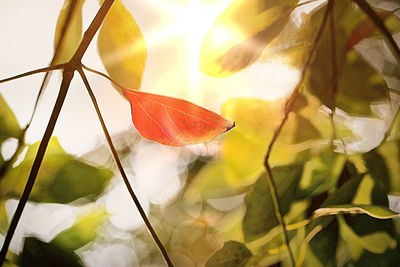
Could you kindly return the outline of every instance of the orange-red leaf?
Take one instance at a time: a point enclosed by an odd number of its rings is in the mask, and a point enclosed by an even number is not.
[[[215,113],[185,100],[126,89],[122,92],[130,102],[132,113],[132,120],[135,127],[141,136],[165,145],[174,146],[178,146],[206,142],[227,131],[234,127],[234,123],[227,120]]]

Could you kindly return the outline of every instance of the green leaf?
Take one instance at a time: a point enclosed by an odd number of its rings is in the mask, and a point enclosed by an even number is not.
[[[243,219],[243,226],[244,239],[248,242],[256,239],[265,234],[274,227],[278,225],[272,200],[265,174],[262,174],[254,185],[254,189],[246,196],[245,201],[247,207],[245,215]],[[295,194],[303,169],[302,165],[292,165],[288,166],[276,167],[272,169],[272,173],[277,186],[281,209],[283,216],[287,213],[293,200],[294,200]]]
[[[85,1],[86,0],[75,0],[76,3],[71,17],[70,22],[67,27],[63,41],[58,50],[53,64],[59,64],[64,63],[70,60],[73,55],[78,47],[82,37],[82,7]],[[63,27],[67,18],[69,10],[74,0],[65,0],[62,8],[59,14],[56,26],[54,41],[54,48],[56,49],[59,41],[61,37]]]
[[[390,184],[390,180],[389,176],[388,169],[383,158],[376,150],[372,150],[372,151],[363,154],[363,157],[365,161],[368,172],[374,180],[377,185],[387,193],[389,192],[391,186]]]
[[[381,156],[377,157],[381,159],[376,163],[379,164],[382,169],[379,169],[378,166],[375,166],[373,160],[371,160],[369,170],[372,177],[374,173],[374,179],[378,179],[383,182],[386,182],[386,185],[390,185],[390,189],[389,192],[394,193],[400,193],[400,143],[397,139],[397,141],[385,142],[379,147],[372,151],[376,151],[371,155],[374,156],[376,152]],[[390,180],[388,183],[386,180],[386,175],[388,175]]]
[[[101,60],[111,78],[124,87],[132,89],[140,89],[142,77],[144,71],[147,54],[146,44],[139,27],[130,13],[125,7],[121,0],[116,0],[108,12],[99,31],[98,40],[98,48]]]
[[[358,267],[373,266],[385,267],[400,266],[400,242],[398,242],[397,247],[394,249],[387,249],[384,253],[380,254],[373,253],[365,250],[364,251],[361,256],[354,264],[354,266]]]
[[[72,251],[76,250],[92,241],[96,238],[98,233],[98,229],[103,225],[108,216],[107,212],[102,208],[96,208],[78,217],[74,225],[58,234],[50,243],[59,247]]]
[[[249,259],[252,255],[245,245],[239,242],[233,241],[224,242],[224,246],[219,250],[215,252],[212,256],[206,263],[205,267],[229,267],[233,266],[238,267],[244,266]]]
[[[7,103],[1,95],[0,96],[0,143],[7,139],[11,137],[17,138],[19,137],[21,133],[21,129],[15,116],[13,112],[10,108]]]
[[[260,0],[235,0],[217,19],[214,24],[205,36],[200,53],[200,70],[207,74],[218,77],[226,77],[246,67],[251,64],[258,58],[262,51],[279,33],[284,27],[288,21],[291,12],[297,4],[298,0],[287,0],[285,1],[273,0],[264,1]]]
[[[8,222],[8,217],[6,209],[6,201],[4,201],[0,200],[0,234],[6,235],[5,234],[8,228],[9,223]]]
[[[65,250],[52,244],[46,243],[34,237],[26,237],[25,240],[23,250],[19,258],[20,266],[23,267],[55,267],[53,266],[62,267],[78,267],[83,266],[80,262],[79,257],[72,251]]]
[[[296,125],[294,142],[297,143],[303,142],[312,139],[316,139],[321,137],[321,135],[317,128],[307,119],[300,115],[298,115],[294,118],[296,118]]]
[[[359,217],[363,215],[359,215],[356,217],[353,216],[353,222],[351,222],[351,227],[341,216],[339,219],[340,233],[343,239],[350,243],[350,246],[355,246],[359,245],[364,249],[377,254],[384,253],[388,249],[393,249],[397,247],[397,242],[394,238],[393,234],[386,231],[379,226],[379,220],[373,220],[361,221]],[[357,225],[369,229],[364,233],[357,233],[356,229]],[[362,223],[369,223],[363,226]]]
[[[338,229],[338,225],[336,221],[334,221],[324,228],[315,236],[313,238],[309,243],[309,249],[306,253],[312,253],[315,258],[317,258],[319,263],[323,266],[335,266],[335,258],[338,241],[338,234],[337,236]],[[311,256],[309,254],[305,259],[307,264],[307,259]],[[315,263],[312,264],[315,266]]]
[[[92,166],[80,161],[69,155],[62,149],[56,138],[52,138],[49,143],[42,165],[39,171],[36,183],[29,200],[37,202],[46,202],[67,203],[83,197],[93,201],[104,189],[113,175],[110,170]],[[39,142],[29,146],[24,160],[16,167],[10,170],[0,181],[0,186],[2,189],[1,199],[14,198],[19,198],[25,186],[26,180],[32,166],[39,144]]]
[[[339,81],[337,99],[336,97],[337,107],[351,114],[358,115],[370,115],[371,113],[370,104],[377,103],[389,100],[389,90],[385,82],[381,76],[377,74],[373,68],[353,51],[348,53],[346,57],[346,62],[344,66],[342,74]]]
[[[314,213],[315,217],[323,216],[341,214],[366,214],[374,218],[381,219],[389,219],[397,217],[400,217],[400,214],[396,213],[392,211],[386,207],[382,206],[371,205],[351,204],[345,204],[343,205],[338,205],[330,206],[318,209]]]

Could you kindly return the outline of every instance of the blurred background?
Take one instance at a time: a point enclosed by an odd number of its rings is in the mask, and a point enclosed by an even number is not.
[[[201,266],[215,250],[219,249],[228,237],[240,239],[241,233],[239,221],[244,215],[244,191],[235,187],[235,193],[227,194],[220,198],[211,191],[188,187],[203,165],[218,161],[221,156],[221,146],[222,136],[209,143],[182,147],[169,147],[143,139],[137,133],[132,124],[129,104],[106,79],[91,73],[87,73],[106,123],[121,157],[126,171],[135,191],[161,238],[166,244],[178,266]],[[143,224],[114,164],[91,101],[79,77],[74,78],[54,132],[53,147],[56,155],[66,152],[86,164],[101,169],[104,181],[97,195],[74,199],[70,202],[66,198],[56,204],[29,202],[10,246],[14,253],[22,252],[25,236],[34,236],[45,242],[54,241],[59,244],[70,244],[86,266],[163,266],[163,260]],[[136,21],[147,43],[147,60],[140,90],[186,99],[221,114],[221,106],[232,98],[256,98],[281,105],[298,81],[299,71],[279,61],[257,61],[249,67],[223,79],[207,75],[199,71],[199,57],[202,41],[215,20],[231,2],[230,0],[131,0],[123,2]],[[53,53],[55,28],[59,12],[63,6],[63,1],[46,0],[28,1],[0,1],[0,79],[49,65]],[[20,126],[24,126],[30,118],[43,75],[38,74],[0,85],[0,93],[14,113]],[[347,140],[347,148],[352,152],[365,152],[377,145],[382,139],[391,119],[360,118],[355,122],[354,118],[338,111],[338,118],[356,133],[357,138]],[[41,140],[58,92],[61,76],[59,72],[55,70],[41,100],[35,117],[27,133],[26,144],[34,144]],[[83,63],[91,68],[107,73],[98,55],[96,35],[83,59]],[[99,2],[86,0],[83,6],[83,31],[87,28],[99,8]],[[17,138],[9,138],[1,144],[1,155],[5,161],[14,154],[17,146]],[[17,205],[16,198],[3,203],[9,221]],[[27,147],[13,166],[19,165],[30,152]],[[380,107],[376,107],[377,113],[387,114],[387,103],[383,103]],[[78,180],[70,186],[83,187],[92,185]],[[391,208],[399,210],[396,198],[392,196]],[[219,179],[218,172],[208,173],[209,179]],[[265,154],[264,147],[255,153]],[[245,181],[241,186],[247,186],[251,181]],[[58,188],[58,193],[69,188]],[[221,169],[220,177],[227,174]],[[309,12],[305,9],[297,12]],[[212,182],[206,185],[212,188]],[[316,1],[315,6],[322,1]]]

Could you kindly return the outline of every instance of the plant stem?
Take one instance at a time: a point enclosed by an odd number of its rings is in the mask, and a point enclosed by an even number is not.
[[[53,110],[43,137],[40,143],[39,148],[34,161],[26,184],[20,200],[16,210],[11,221],[11,223],[6,235],[2,248],[0,252],[0,266],[3,264],[12,238],[30,194],[33,188],[37,175],[54,128],[62,107],[71,81],[73,77],[73,70],[69,69],[65,69],[63,73],[63,80],[61,84],[59,93]]]
[[[306,73],[311,62],[313,54],[315,52],[321,38],[324,30],[327,23],[328,16],[331,11],[333,7],[333,0],[329,0],[327,6],[321,25],[313,42],[307,59],[303,67],[301,75],[299,80],[296,86],[291,95],[285,104],[285,109],[284,116],[280,124],[274,133],[268,147],[266,155],[264,161],[264,165],[266,169],[268,175],[266,175],[267,179],[267,183],[269,187],[273,201],[276,216],[280,225],[282,226],[283,230],[284,238],[289,254],[292,265],[295,266],[296,264],[293,254],[289,244],[289,239],[285,223],[280,206],[278,192],[276,184],[274,179],[272,173],[269,163],[269,159],[272,149],[286,122],[295,102],[302,84],[305,78]]]
[[[103,118],[99,107],[97,101],[86,76],[82,69],[78,70],[78,71],[86,87],[91,99],[102,127],[104,133],[113,156],[125,184],[129,193],[137,208],[146,226],[160,250],[165,260],[169,266],[173,266],[173,265],[162,243],[158,237],[149,220],[144,210],[141,205],[139,200],[135,194],[131,186],[128,178],[123,168],[117,152],[114,146],[110,135],[108,131]]]
[[[392,51],[394,56],[396,57],[399,64],[400,64],[400,49],[399,47],[393,38],[392,35],[385,25],[384,23],[376,13],[371,7],[365,0],[351,0],[358,5],[373,22],[376,26],[382,33],[389,47]]]

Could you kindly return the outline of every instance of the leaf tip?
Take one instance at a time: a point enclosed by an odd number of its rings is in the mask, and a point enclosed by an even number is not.
[[[236,126],[236,124],[234,120],[231,125],[226,128],[225,132],[227,132]]]

